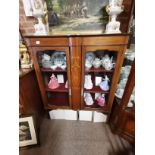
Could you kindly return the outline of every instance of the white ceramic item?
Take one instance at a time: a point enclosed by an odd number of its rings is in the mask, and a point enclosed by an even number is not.
[[[117,89],[115,94],[118,98],[122,98],[124,91],[124,89]]]
[[[85,61],[85,69],[88,70],[92,67],[92,63],[87,59]]]
[[[93,88],[93,84],[91,79],[91,75],[85,75],[85,79],[84,88],[88,89],[92,89]]]
[[[99,68],[100,67],[102,63],[100,59],[99,58],[95,58],[93,62],[94,69],[95,68]]]
[[[108,34],[117,33],[121,33],[120,28],[120,22],[118,21],[116,21],[117,16],[122,12],[124,8],[121,3],[116,2],[114,3],[111,4],[111,2],[106,8],[106,12],[109,14],[110,18],[109,18],[110,20],[108,24],[106,25],[106,29],[105,33]]]
[[[51,65],[51,69],[55,70],[57,67],[56,65]]]
[[[109,86],[108,81],[109,83],[109,79],[106,74],[105,77],[101,83],[99,85],[102,90],[107,91],[109,90]]]
[[[90,93],[84,93],[84,100],[87,106],[88,105],[93,105],[94,102]]]

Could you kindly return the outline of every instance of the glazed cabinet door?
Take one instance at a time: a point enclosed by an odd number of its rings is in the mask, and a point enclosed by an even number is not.
[[[33,58],[34,64],[35,69],[41,93],[44,104],[45,109],[67,108],[71,108],[71,97],[70,76],[70,64],[69,51],[69,47],[57,47],[51,46],[53,47],[31,47],[31,53]]]
[[[100,45],[96,46],[83,46],[82,49],[82,86],[81,101],[81,105],[82,109],[89,110],[97,110],[102,111],[108,113],[110,113],[114,97],[114,95],[119,76],[120,70],[123,62],[124,56],[124,52],[125,46],[111,46],[107,45],[103,46],[104,45]]]

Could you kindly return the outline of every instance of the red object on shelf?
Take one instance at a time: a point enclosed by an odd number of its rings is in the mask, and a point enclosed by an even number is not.
[[[99,96],[97,99],[98,103],[97,104],[102,107],[105,105],[105,97],[103,96]]]
[[[49,78],[51,78],[48,84],[48,87],[51,89],[55,89],[59,87],[59,84],[57,79],[53,73],[52,76]]]

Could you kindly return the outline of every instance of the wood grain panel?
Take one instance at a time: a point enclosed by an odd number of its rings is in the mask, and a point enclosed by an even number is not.
[[[82,45],[88,45],[86,46],[93,45],[123,45],[128,43],[128,37],[124,36],[107,36],[101,37],[103,36],[100,36],[96,37],[83,37],[82,41]]]
[[[37,37],[35,38],[30,38],[28,42],[27,40],[27,45],[30,46],[68,46],[69,44],[68,38],[67,37],[61,38],[55,38],[57,37],[53,38],[45,38]]]
[[[81,44],[78,43],[82,43],[81,42],[79,37],[73,37],[75,38],[70,38],[70,54],[71,70],[71,83],[72,99],[72,107],[74,110],[78,110],[82,107],[80,107],[81,89]],[[76,43],[76,46],[73,46],[73,44],[75,45]]]

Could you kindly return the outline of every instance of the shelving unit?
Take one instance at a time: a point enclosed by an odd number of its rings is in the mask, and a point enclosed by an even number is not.
[[[82,84],[83,94],[81,99],[82,107],[83,109],[88,110],[96,110],[101,111],[105,113],[110,113],[111,106],[112,104],[111,102],[113,89],[115,89],[115,82],[113,81],[117,80],[117,76],[119,72],[118,66],[121,65],[123,57],[119,54],[122,52],[117,46],[106,46],[102,45],[102,42],[98,42],[99,46],[97,46],[92,43],[94,45],[92,47],[88,46],[86,46],[83,48],[82,57],[82,72],[83,86]],[[112,63],[115,63],[114,67],[110,70],[106,70],[102,65],[98,68],[94,68],[93,65],[90,69],[86,69],[85,67],[86,55],[90,53],[93,53],[95,56],[95,58],[99,58],[101,60],[106,55],[108,55],[111,59],[113,56],[113,60]],[[110,89],[107,91],[102,90],[99,86],[95,85],[95,77],[102,77],[102,80],[106,74],[107,75],[110,81],[108,84]],[[85,75],[91,75],[91,79],[93,84],[93,88],[88,90],[89,89],[84,88],[85,78],[84,80]],[[105,96],[105,102],[104,106],[100,106],[97,101],[95,97],[96,92],[97,93],[104,94]],[[84,100],[84,94],[86,93],[90,93],[94,102],[91,106],[86,104]],[[119,60],[121,61],[118,61]]]
[[[112,70],[106,70],[102,67],[101,69],[101,67],[97,68],[92,67],[91,69],[87,70],[85,70],[85,73],[93,73],[91,72],[96,73],[113,73],[114,72],[113,68]]]
[[[33,60],[38,82],[40,89],[45,109],[59,109],[63,108],[77,110],[95,110],[103,112],[110,114],[116,88],[120,72],[124,57],[124,52],[128,44],[129,34],[124,34],[108,35],[103,34],[99,35],[72,35],[68,36],[64,35],[46,36],[38,36],[30,35],[24,36],[26,42],[30,52]],[[111,58],[113,55],[113,62],[115,62],[115,67],[111,70],[106,70],[102,67],[97,69],[92,67],[92,68],[86,71],[84,66],[85,62],[85,54],[92,51],[96,55],[108,54]],[[62,70],[61,68],[57,68],[54,70],[49,67],[44,67],[40,65],[41,61],[40,60],[42,54],[47,54],[51,57],[54,52],[63,52],[66,54],[66,58],[67,70]],[[111,90],[105,91],[101,90],[99,86],[95,86],[95,76],[99,76],[104,77],[105,73],[109,77],[110,81],[109,85]],[[53,73],[57,78],[57,75],[62,74],[65,82],[55,89],[48,88],[49,79]],[[89,90],[84,89],[84,78],[86,74],[91,74],[94,87]],[[105,93],[106,102],[104,107],[99,106],[95,100],[95,93]],[[94,104],[90,106],[84,103],[84,93],[89,93],[93,96]],[[65,88],[65,83],[68,79],[68,88]]]
[[[125,58],[124,61],[123,65],[131,65],[131,67],[130,74],[129,74],[127,82],[125,86],[124,91],[122,98],[115,97],[113,106],[112,110],[112,114],[110,118],[110,126],[113,132],[118,134],[126,139],[132,143],[136,142],[135,141],[135,103],[134,101],[130,101],[131,96],[133,92],[135,85],[135,60],[133,61],[127,61]],[[129,102],[132,102],[133,106],[131,107],[128,106]]]
[[[64,70],[60,68],[57,68],[54,70],[50,68],[41,68],[41,71],[44,72],[53,72],[51,73],[57,72],[61,72],[59,73],[63,72],[67,72],[67,70]]]

